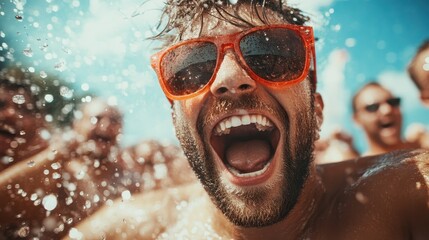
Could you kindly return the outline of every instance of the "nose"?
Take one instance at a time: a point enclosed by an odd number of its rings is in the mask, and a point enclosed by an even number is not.
[[[395,107],[393,107],[389,104],[385,102],[383,103],[381,103],[379,111],[382,115],[387,115],[393,112],[394,108]]]
[[[210,88],[211,93],[217,97],[226,96],[238,96],[245,93],[250,93],[256,89],[256,83],[246,72],[241,66],[238,61],[236,55],[231,51],[227,51],[218,70],[216,77],[213,83]]]

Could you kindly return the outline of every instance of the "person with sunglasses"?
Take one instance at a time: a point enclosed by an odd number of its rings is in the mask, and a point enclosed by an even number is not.
[[[70,232],[69,237],[82,236],[86,238],[129,239],[423,239],[429,235],[428,183],[429,153],[421,150],[399,152],[383,158],[368,158],[317,166],[313,161],[313,146],[323,119],[323,103],[321,95],[316,92],[316,79],[314,38],[312,26],[303,26],[308,20],[299,9],[290,7],[283,1],[221,1],[167,1],[163,16],[168,17],[164,29],[158,37],[165,41],[165,48],[153,56],[152,63],[166,97],[172,103],[172,114],[177,136],[192,168],[200,182],[172,189],[166,189],[135,196],[128,202],[118,201],[104,208]]]
[[[378,83],[376,82],[369,82],[359,89],[355,94],[352,100],[353,118],[355,123],[363,129],[367,140],[368,148],[366,152],[362,154],[364,156],[380,154],[400,149],[420,147],[418,145],[407,141],[402,138],[402,113],[400,107],[401,98],[395,97],[390,91]]]

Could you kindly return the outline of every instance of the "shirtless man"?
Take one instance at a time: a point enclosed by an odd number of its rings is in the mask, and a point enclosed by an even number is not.
[[[402,138],[402,115],[400,107],[400,98],[396,97],[388,90],[376,82],[371,82],[364,85],[354,96],[352,101],[353,117],[354,121],[364,130],[368,145],[368,150],[362,155],[366,156],[379,154],[401,149],[419,147],[418,145],[408,142]]]
[[[31,90],[30,83],[26,82],[24,73],[17,69],[3,69],[0,73],[0,172],[5,169],[20,161],[36,154],[46,149],[49,144],[47,139],[42,137],[42,132],[47,130],[47,126],[44,117],[43,111],[40,107],[40,102],[38,105],[38,100]]]
[[[70,142],[64,143],[61,137],[43,151],[22,161],[3,171],[0,175],[0,239],[58,239],[65,235],[71,227],[92,213],[107,202],[119,197],[126,189],[122,182],[122,174],[118,160],[119,148],[117,139],[122,127],[122,116],[117,108],[99,99],[95,99],[91,102],[84,104],[79,111],[82,115],[73,122],[76,133]]]
[[[323,102],[316,90],[316,73],[311,71],[314,60],[314,39],[311,27],[301,27],[307,20],[299,10],[283,5],[285,1],[240,1],[234,5],[225,1],[169,1],[164,12],[170,17],[162,37],[172,31],[176,37],[162,52],[152,59],[165,95],[171,101],[176,132],[189,162],[201,183],[137,196],[128,202],[119,202],[102,210],[70,232],[69,238],[106,239],[373,239],[426,239],[429,235],[428,181],[429,153],[422,150],[394,153],[377,158],[364,158],[316,167],[312,160],[312,152],[317,130],[322,123]]]

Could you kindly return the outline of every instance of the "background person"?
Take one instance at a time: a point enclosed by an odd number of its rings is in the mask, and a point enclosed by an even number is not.
[[[400,98],[396,97],[388,90],[376,82],[369,82],[357,91],[352,100],[353,116],[355,123],[361,127],[365,134],[368,146],[368,150],[363,154],[364,156],[380,154],[400,149],[409,148],[415,148],[420,146],[409,142],[402,138],[402,115],[400,107]]]
[[[420,45],[416,53],[410,63],[408,67],[408,72],[411,79],[418,89],[420,93],[420,97],[422,102],[425,106],[429,107],[429,38]]]
[[[0,171],[1,171],[24,159],[28,158],[46,149],[49,144],[49,135],[48,127],[45,121],[45,115],[40,102],[36,95],[31,89],[31,83],[27,76],[23,72],[18,69],[10,68],[1,69],[0,76]],[[45,135],[42,134],[44,131]]]

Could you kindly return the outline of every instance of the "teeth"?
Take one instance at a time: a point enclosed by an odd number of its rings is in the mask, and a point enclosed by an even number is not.
[[[225,119],[220,122],[215,128],[215,134],[219,136],[222,135],[231,133],[230,132],[231,128],[245,125],[254,124],[259,131],[266,131],[272,128],[273,124],[267,117],[257,114],[254,115],[247,115],[233,116]]]

